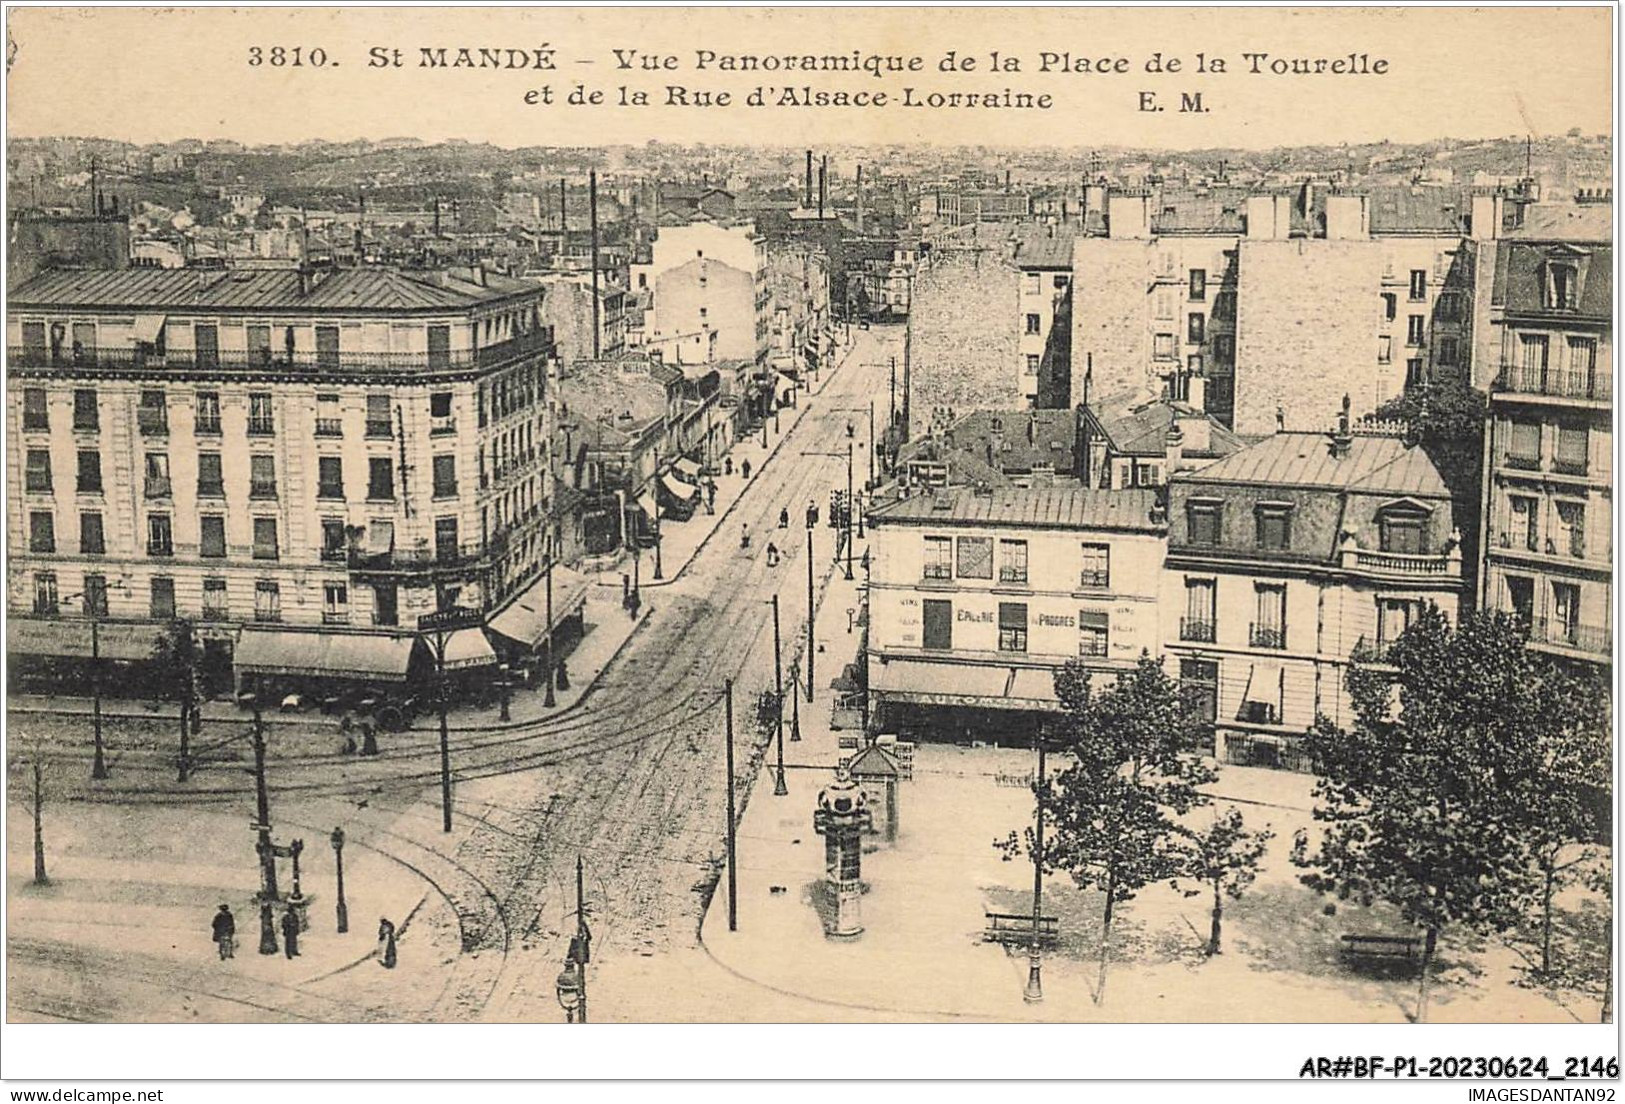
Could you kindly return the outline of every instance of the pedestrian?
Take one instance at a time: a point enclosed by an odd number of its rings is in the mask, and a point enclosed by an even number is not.
[[[557,672],[556,685],[558,690],[562,691],[570,689],[566,664],[565,660],[561,659],[557,662]]]
[[[778,525],[779,529],[787,529],[789,522],[788,508],[781,508]]]
[[[815,528],[817,524],[819,516],[819,512],[816,503],[810,501],[806,511],[806,525],[809,530]]]
[[[776,545],[770,542],[767,546],[766,551],[766,559],[768,567],[776,567],[779,562],[779,553]]]
[[[730,477],[733,473],[733,463],[731,456],[725,458],[724,473]]]
[[[393,969],[397,962],[396,931],[392,922],[387,919],[381,919],[378,931],[378,943],[377,954],[382,968]]]
[[[212,921],[212,937],[217,946],[219,958],[224,960],[234,958],[235,942],[235,919],[228,904],[222,903]]]
[[[361,754],[365,756],[373,756],[378,754],[378,749],[374,725],[369,721],[361,724],[363,736]]]
[[[746,459],[741,462],[741,470],[742,478],[748,481],[751,475],[751,465],[750,460]]]
[[[281,921],[281,929],[283,934],[285,955],[290,960],[299,955],[298,944],[298,938],[300,930],[299,918],[295,910],[291,907],[286,909]]]
[[[716,485],[714,479],[708,478],[706,485],[707,505],[708,514],[715,514],[714,506],[716,494]]]
[[[638,591],[634,590],[629,597],[628,610],[631,619],[635,622],[638,616],[641,604],[641,597]]]
[[[741,531],[741,549],[748,549],[750,546],[750,536],[748,524],[742,524]]]
[[[350,732],[346,731],[342,750],[344,755],[356,755],[358,748],[354,735]]]

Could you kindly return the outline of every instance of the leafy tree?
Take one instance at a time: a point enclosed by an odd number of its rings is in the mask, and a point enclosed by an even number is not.
[[[1206,953],[1211,956],[1221,953],[1221,933],[1224,895],[1238,900],[1256,878],[1262,857],[1274,835],[1268,828],[1252,831],[1246,830],[1240,810],[1232,807],[1226,814],[1216,816],[1204,828],[1182,828],[1183,877],[1198,884],[1198,888],[1180,889],[1186,897],[1192,897],[1210,888],[1213,900],[1210,935]]]
[[[1347,732],[1322,717],[1306,739],[1317,773],[1315,819],[1326,826],[1317,850],[1295,849],[1294,861],[1310,869],[1301,879],[1319,892],[1389,901],[1426,934],[1415,1020],[1426,1021],[1429,979],[1440,934],[1454,924],[1476,931],[1503,931],[1517,922],[1526,899],[1531,853],[1517,797],[1530,773],[1528,734],[1539,730],[1544,703],[1529,691],[1532,671],[1521,625],[1505,613],[1468,615],[1454,632],[1431,604],[1388,652],[1389,668],[1352,665],[1347,682],[1357,720]]]
[[[1437,468],[1452,497],[1454,523],[1462,538],[1463,564],[1470,573],[1477,562],[1480,501],[1482,494],[1483,435],[1487,408],[1487,396],[1463,382],[1451,381],[1416,385],[1377,409],[1377,418],[1401,420],[1409,424],[1411,436]],[[1473,579],[1468,578],[1465,593],[1474,593]]]
[[[1587,888],[1601,895],[1610,908],[1614,906],[1612,861],[1596,863],[1583,879]],[[1607,1023],[1612,1021],[1614,972],[1614,955],[1612,938],[1605,938],[1607,970],[1603,983],[1603,995],[1598,1022]]]
[[[1069,661],[1054,677],[1063,710],[1051,738],[1074,762],[1037,787],[1037,798],[1054,828],[1039,857],[1043,870],[1067,872],[1080,887],[1100,889],[1104,897],[1099,973],[1094,999],[1098,1005],[1104,998],[1113,921],[1117,907],[1133,899],[1143,887],[1176,877],[1184,868],[1177,819],[1207,800],[1197,789],[1216,777],[1195,752],[1196,727],[1175,685],[1157,661],[1144,652],[1134,668],[1120,675],[1116,684],[1094,692],[1088,670],[1078,661]],[[1019,850],[1015,833],[997,845],[1011,856]],[[1034,853],[1031,829],[1026,834],[1026,854]]]
[[[189,737],[201,727],[200,696],[198,677],[202,648],[193,624],[184,617],[173,621],[155,643],[153,659],[164,675],[158,693],[179,704],[180,744],[178,762],[178,780],[184,782],[189,779],[190,757]]]

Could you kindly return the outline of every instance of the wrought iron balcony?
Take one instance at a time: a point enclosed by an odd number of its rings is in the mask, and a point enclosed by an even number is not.
[[[1263,626],[1256,624],[1250,625],[1249,642],[1251,647],[1281,650],[1285,649],[1286,645],[1284,626]]]
[[[1535,618],[1530,621],[1530,638],[1532,642],[1573,649],[1602,657],[1611,656],[1611,627],[1607,625],[1585,625],[1575,622],[1549,618]]]
[[[1612,368],[1605,365],[1583,370],[1563,370],[1516,364],[1502,364],[1495,389],[1505,392],[1610,402],[1612,398]]]
[[[1216,624],[1212,619],[1202,619],[1186,617],[1182,617],[1180,621],[1180,640],[1204,643],[1211,643],[1215,642]]]

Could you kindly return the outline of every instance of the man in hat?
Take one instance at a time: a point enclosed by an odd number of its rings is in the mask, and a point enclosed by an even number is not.
[[[284,913],[281,922],[281,928],[284,939],[284,948],[287,959],[291,959],[298,956],[299,919],[294,909],[288,908]]]
[[[212,939],[217,945],[220,960],[234,958],[235,930],[235,919],[228,905],[222,902],[212,921]]]

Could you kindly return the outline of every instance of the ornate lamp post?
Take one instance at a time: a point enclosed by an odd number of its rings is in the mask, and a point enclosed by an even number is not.
[[[330,839],[335,855],[336,883],[336,929],[338,933],[346,933],[348,929],[347,903],[345,898],[343,868],[343,848],[345,841],[345,835],[341,827],[336,827],[332,833]]]

